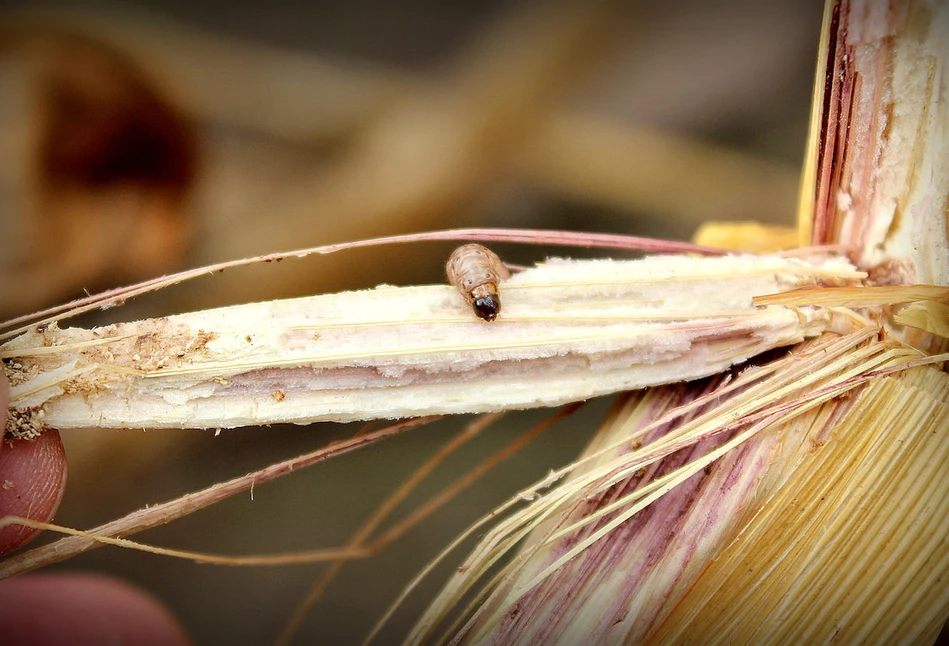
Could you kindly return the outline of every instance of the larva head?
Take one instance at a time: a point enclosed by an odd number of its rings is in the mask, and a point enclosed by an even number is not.
[[[487,295],[473,300],[472,305],[474,311],[477,316],[482,319],[489,322],[495,320],[500,310],[500,302],[497,296]]]

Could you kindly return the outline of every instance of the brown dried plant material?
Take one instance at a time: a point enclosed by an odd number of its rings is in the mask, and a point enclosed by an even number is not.
[[[746,216],[789,210],[797,175],[794,169],[618,121],[607,124],[599,114],[563,114],[555,99],[585,71],[582,61],[615,55],[606,32],[640,28],[624,18],[627,3],[540,3],[499,13],[499,22],[460,54],[456,73],[427,78],[361,61],[332,60],[236,41],[129,9],[99,12],[85,8],[28,9],[3,14],[11,22],[21,19],[84,30],[160,70],[187,98],[180,106],[197,122],[249,130],[307,145],[324,140],[349,148],[300,184],[299,169],[290,164],[267,175],[275,190],[255,190],[261,184],[234,156],[202,185],[199,204],[226,204],[203,212],[206,227],[218,231],[193,248],[198,264],[257,252],[265,234],[273,249],[301,244],[301,235],[315,241],[345,240],[377,233],[426,229],[447,213],[454,213],[498,179],[498,166],[515,162],[501,174],[510,180],[511,172],[546,191],[627,211],[649,211],[670,215],[686,234],[701,217]],[[275,268],[273,281],[287,294],[327,289],[337,280],[359,283],[359,267],[332,259],[317,278],[285,267]],[[248,282],[226,274],[216,287],[217,305],[246,298]],[[676,171],[685,168],[691,178],[686,192]],[[191,293],[186,309],[202,307],[201,299]],[[160,228],[149,239],[160,240]]]
[[[44,306],[83,288],[94,288],[110,281],[128,281],[166,272],[175,266],[188,246],[189,232],[186,203],[197,169],[197,144],[191,123],[152,79],[125,55],[91,38],[30,23],[13,23],[0,28],[0,92],[5,96],[0,105],[0,146],[4,161],[0,165],[0,185],[5,189],[4,213],[0,221],[0,316]]]
[[[811,263],[791,258],[744,256],[707,258],[656,256],[636,261],[549,261],[504,281],[505,311],[490,325],[476,318],[457,291],[446,285],[377,289],[244,305],[121,324],[90,330],[39,326],[0,347],[11,384],[11,407],[19,412],[17,419],[62,428],[93,426],[129,428],[156,427],[210,428],[281,422],[340,421],[524,408],[576,401],[607,393],[711,375],[769,349],[792,344],[835,327],[832,311],[814,308],[754,307],[752,297],[806,286],[854,285],[866,276],[841,259],[827,258]]]

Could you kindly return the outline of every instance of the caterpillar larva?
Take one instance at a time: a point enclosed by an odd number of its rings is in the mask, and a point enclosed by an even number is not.
[[[494,252],[479,244],[467,244],[459,247],[451,254],[446,267],[449,282],[456,287],[477,316],[486,321],[493,321],[500,312],[501,306],[499,295],[499,283],[510,276],[508,269]]]

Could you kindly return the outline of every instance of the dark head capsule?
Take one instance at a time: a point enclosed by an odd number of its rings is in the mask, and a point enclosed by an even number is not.
[[[472,306],[476,315],[486,321],[493,321],[497,316],[500,311],[500,302],[497,297],[488,295],[484,297],[475,299]]]

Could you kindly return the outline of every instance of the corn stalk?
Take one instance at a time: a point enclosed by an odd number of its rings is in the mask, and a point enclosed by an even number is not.
[[[60,328],[54,323],[34,327],[0,347],[12,388],[9,433],[35,435],[45,427],[210,428],[283,422],[344,421],[549,406],[614,392],[711,375],[762,352],[815,336],[837,324],[833,312],[825,308],[755,307],[752,297],[806,287],[856,284],[866,276],[843,259],[740,256],[696,259],[680,256],[657,256],[637,261],[551,261],[513,276],[503,285],[504,314],[493,324],[477,320],[458,292],[448,286],[391,287],[229,307],[92,329]]]

